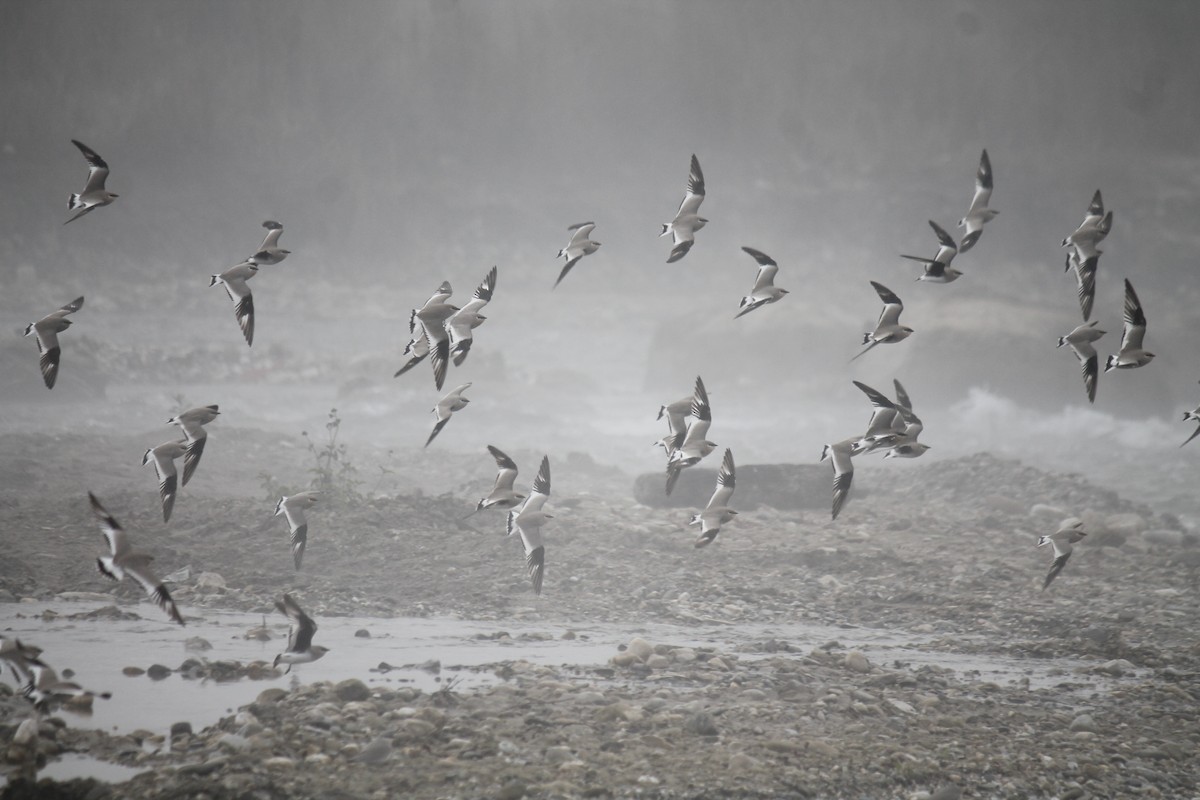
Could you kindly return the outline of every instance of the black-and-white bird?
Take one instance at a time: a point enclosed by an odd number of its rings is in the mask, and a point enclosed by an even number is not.
[[[1073,545],[1088,535],[1083,529],[1083,521],[1075,520],[1063,525],[1053,534],[1040,536],[1037,543],[1038,548],[1049,544],[1053,546],[1054,558],[1051,568],[1044,581],[1042,588],[1043,592],[1050,584],[1063,570],[1073,550]]]
[[[690,250],[694,242],[694,234],[706,224],[708,220],[698,215],[698,210],[705,197],[705,181],[697,158],[694,153],[691,158],[689,178],[685,195],[673,220],[663,225],[661,236],[671,235],[674,246],[666,263],[672,263],[682,259]]]
[[[692,516],[689,524],[700,526],[701,532],[693,545],[697,548],[703,547],[715,540],[723,524],[730,522],[738,512],[728,505],[735,489],[735,466],[731,450],[727,448],[719,471],[715,490],[704,510]]]
[[[79,210],[64,225],[83,216],[96,208],[110,204],[118,195],[107,190],[105,185],[109,172],[109,166],[95,151],[77,140],[70,140],[79,149],[89,166],[89,170],[85,187],[81,193],[72,193],[69,198],[68,210]]]
[[[556,288],[583,256],[593,254],[602,244],[591,239],[590,235],[595,227],[595,223],[590,221],[573,225],[567,229],[573,233],[566,247],[560,249],[557,257],[566,259],[566,262],[552,288]]]
[[[16,680],[18,689],[23,690],[32,685],[34,681],[33,667],[42,663],[39,658],[43,651],[39,647],[24,644],[18,639],[5,637],[0,634],[0,662],[8,665]]]
[[[670,495],[683,469],[693,466],[714,450],[718,445],[706,438],[712,422],[711,408],[702,378],[698,375],[696,382],[690,409],[690,417],[682,443],[670,453],[667,466],[666,494]]]
[[[958,252],[965,253],[975,245],[981,235],[984,225],[996,217],[999,212],[988,207],[993,188],[993,175],[990,160],[986,149],[983,149],[976,175],[974,195],[968,213],[958,222],[958,226],[966,229],[958,247]]]
[[[903,340],[913,333],[913,329],[899,324],[899,318],[903,308],[903,303],[891,290],[872,280],[871,284],[884,304],[875,331],[864,333],[863,344],[867,346],[850,360],[856,360],[877,345],[883,343],[894,343]]]
[[[891,447],[899,434],[897,427],[900,412],[895,403],[880,392],[859,381],[855,380],[851,382],[864,393],[872,404],[872,412],[867,429],[863,436],[856,440],[852,448],[852,455],[858,455]]]
[[[480,499],[473,514],[491,508],[511,509],[520,504],[525,499],[527,495],[514,491],[514,485],[518,472],[518,468],[515,462],[503,452],[492,445],[488,445],[487,449],[495,461],[498,470],[492,491],[485,497]]]
[[[275,508],[273,516],[284,514],[289,525],[291,546],[295,569],[300,569],[307,542],[308,523],[304,512],[316,504],[320,498],[320,491],[302,491],[289,496],[282,496]]]
[[[1093,344],[1107,332],[1097,328],[1098,321],[1082,323],[1065,336],[1059,338],[1057,347],[1069,346],[1080,362],[1085,388],[1089,401],[1094,403],[1097,389],[1098,375],[1098,354]]]
[[[143,457],[142,466],[153,463],[158,481],[164,522],[169,521],[177,494],[178,475],[174,460],[186,456],[188,441],[185,439],[169,441],[147,450]]]
[[[35,336],[40,355],[40,367],[46,387],[52,390],[56,381],[61,358],[61,347],[58,340],[58,334],[66,330],[73,322],[66,317],[82,308],[85,298],[81,296],[72,302],[49,314],[36,322],[28,324],[24,332],[25,336]]]
[[[897,415],[893,423],[896,435],[885,453],[883,458],[917,458],[932,448],[917,440],[923,429],[923,421],[914,413],[912,401],[904,387],[898,380],[893,380],[896,396],[895,404]]]
[[[276,601],[276,608],[290,620],[287,648],[284,652],[277,655],[272,663],[275,668],[281,663],[288,665],[285,674],[289,673],[293,665],[310,663],[321,658],[330,650],[326,647],[312,644],[312,640],[317,629],[316,623],[301,608],[290,594],[285,593],[280,601]]]
[[[256,266],[268,266],[278,264],[292,252],[277,246],[284,227],[277,221],[268,220],[262,223],[262,227],[268,230],[259,249],[246,260]]]
[[[473,342],[473,330],[487,319],[481,312],[492,298],[495,288],[497,276],[497,267],[493,266],[474,293],[472,299],[446,319],[445,325],[449,338],[449,351],[455,366],[460,366],[467,357]]]
[[[434,426],[424,446],[428,446],[440,432],[450,419],[454,412],[461,410],[467,406],[469,399],[462,396],[463,392],[471,386],[472,381],[459,386],[444,396],[432,410],[436,418]]]
[[[1147,325],[1146,317],[1139,299],[1130,281],[1125,279],[1124,323],[1121,347],[1118,353],[1109,356],[1106,362],[1105,372],[1115,369],[1130,369],[1144,366],[1154,358],[1155,354],[1144,349],[1143,342]]]
[[[181,484],[186,485],[198,466],[207,441],[207,433],[203,426],[213,421],[220,413],[217,404],[189,409],[168,420],[166,424],[174,424],[180,427],[184,434],[188,443],[184,455],[184,467]]]
[[[409,357],[407,362],[393,376],[398,377],[411,369],[429,356],[431,350],[430,341],[425,332],[424,324],[419,316],[420,309],[414,309],[410,312],[409,323],[409,330],[411,338],[401,355]],[[439,304],[444,304],[452,294],[452,289],[449,281],[444,281],[422,307],[422,309]]]
[[[1077,263],[1082,263],[1100,252],[1096,248],[1099,242],[1103,240],[1111,230],[1113,219],[1113,212],[1105,210],[1100,190],[1096,189],[1083,220],[1077,229],[1062,241],[1062,247],[1070,249],[1066,260],[1068,268],[1073,260]]]
[[[935,233],[939,241],[939,249],[932,258],[900,254],[901,257],[920,262],[924,265],[924,273],[916,280],[934,283],[949,283],[960,277],[963,273],[950,265],[958,251],[958,244],[950,235],[933,220],[929,220],[929,224]]]
[[[670,404],[660,406],[657,419],[661,420],[666,415],[668,423],[668,434],[653,444],[663,448],[668,458],[682,445],[686,436],[688,424],[686,419],[691,410],[695,395],[691,394]]]
[[[41,661],[37,661],[32,664],[33,680],[25,689],[25,694],[38,710],[49,711],[60,705],[83,702],[86,709],[90,709],[92,699],[98,697],[102,699],[111,699],[111,692],[95,692],[84,689],[77,683],[60,679],[56,671]]]
[[[118,583],[126,574],[134,579],[157,605],[166,612],[171,620],[181,625],[185,623],[163,582],[156,577],[150,566],[153,556],[134,549],[128,535],[115,518],[111,516],[94,495],[88,492],[91,507],[99,522],[101,530],[109,544],[110,554],[97,557],[97,564],[100,574]]]
[[[543,583],[545,560],[545,549],[541,529],[546,521],[553,519],[553,515],[546,513],[543,509],[549,497],[551,488],[550,467],[548,456],[544,456],[530,493],[521,506],[510,511],[507,520],[507,534],[510,536],[517,532],[520,536],[526,559],[527,572],[536,595],[540,595]]]
[[[751,256],[759,265],[755,283],[749,295],[743,297],[739,305],[740,311],[735,315],[735,319],[767,304],[775,302],[787,294],[788,290],[776,287],[773,282],[779,269],[777,263],[768,255],[751,247],[743,246],[742,250]]]
[[[223,286],[229,298],[234,304],[234,313],[248,346],[252,346],[254,331],[254,311],[253,296],[246,282],[257,274],[259,267],[248,261],[230,268],[219,274],[211,275],[210,288],[219,284]]]
[[[1188,443],[1197,436],[1200,435],[1200,405],[1197,408],[1191,411],[1184,412],[1183,417],[1183,421],[1194,421],[1198,423],[1197,427],[1193,433],[1179,446],[1182,447]]]
[[[1067,269],[1074,267],[1074,272],[1077,283],[1078,297],[1081,311],[1084,321],[1089,320],[1093,308],[1096,286],[1096,276],[1100,251],[1096,252],[1084,261],[1080,261],[1069,255],[1067,261]]]
[[[433,303],[432,299],[417,311],[415,320],[420,322],[426,339],[426,345],[430,358],[435,380],[435,386],[439,391],[443,386],[450,358],[450,343],[449,334],[445,323],[459,308],[442,300]]]
[[[833,444],[826,444],[823,449],[820,461],[830,460],[833,470],[832,509],[831,519],[836,520],[848,496],[851,486],[854,470],[852,460],[854,446],[858,439],[853,437]]]

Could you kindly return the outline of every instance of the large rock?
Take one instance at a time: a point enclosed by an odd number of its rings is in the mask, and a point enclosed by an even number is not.
[[[832,471],[828,464],[751,464],[736,466],[737,488],[732,503],[735,508],[749,510],[763,504],[778,509],[828,509],[832,488]],[[696,466],[683,470],[670,497],[665,494],[666,472],[641,474],[635,481],[634,494],[636,501],[647,506],[663,508],[686,508],[703,507],[711,496],[716,484],[716,468]]]

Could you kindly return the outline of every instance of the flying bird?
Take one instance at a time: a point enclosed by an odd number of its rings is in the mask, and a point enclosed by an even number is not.
[[[252,346],[254,331],[254,307],[252,294],[246,282],[254,277],[260,267],[248,261],[237,265],[219,274],[211,275],[210,287],[220,284],[224,287],[230,300],[234,303],[234,313],[248,346]]]
[[[459,386],[444,396],[432,410],[436,418],[434,426],[424,446],[427,447],[439,433],[449,420],[454,412],[461,410],[470,402],[468,398],[463,397],[462,393],[473,384],[469,382]]]
[[[896,396],[895,404],[897,415],[892,425],[897,434],[884,454],[884,458],[916,458],[928,451],[930,446],[916,441],[923,430],[923,423],[913,410],[912,402],[907,392],[898,380],[893,380]]]
[[[666,494],[669,496],[683,469],[693,466],[714,450],[718,445],[706,438],[712,421],[711,408],[702,378],[698,375],[690,408],[690,418],[683,440],[670,455],[667,466]]]
[[[899,411],[896,405],[879,391],[856,380],[851,382],[863,392],[871,402],[873,410],[866,433],[855,442],[852,448],[852,455],[860,455],[877,449],[891,447],[898,435],[895,423],[899,417]]]
[[[184,440],[173,440],[148,449],[143,456],[142,466],[153,463],[158,481],[164,522],[169,521],[176,497],[178,478],[174,460],[186,456],[188,441]]]
[[[426,334],[424,325],[419,316],[419,309],[414,309],[410,312],[409,325],[409,330],[411,337],[402,354],[410,358],[393,376],[398,377],[411,369],[425,359],[430,354],[430,341]],[[449,281],[444,281],[426,302],[422,308],[444,303],[452,294],[452,289]]]
[[[967,215],[958,221],[958,226],[966,229],[958,247],[958,252],[965,253],[975,245],[981,235],[983,226],[999,213],[988,206],[993,189],[993,175],[990,160],[985,148],[981,156],[975,180],[975,191]]]
[[[1121,347],[1118,353],[1109,356],[1106,362],[1105,372],[1115,369],[1128,369],[1140,367],[1149,363],[1156,355],[1143,348],[1143,341],[1146,330],[1147,323],[1144,311],[1131,283],[1127,278],[1125,284],[1124,323]]]
[[[207,433],[203,426],[214,420],[219,414],[218,405],[214,404],[208,406],[189,409],[168,420],[166,424],[174,424],[179,426],[185,435],[187,442],[184,458],[183,485],[187,484],[199,463],[207,441]]]
[[[1107,332],[1097,328],[1098,320],[1079,325],[1068,334],[1059,338],[1057,347],[1069,346],[1079,360],[1082,372],[1085,387],[1089,401],[1094,403],[1097,389],[1098,371],[1098,355],[1093,344]]]
[[[55,670],[40,661],[35,661],[32,665],[33,679],[24,692],[36,708],[42,711],[49,711],[54,707],[63,703],[83,701],[90,707],[91,699],[97,697],[104,699],[112,698],[110,692],[99,693],[85,690],[77,683],[61,680]]]
[[[899,317],[904,308],[901,301],[891,290],[872,280],[871,284],[884,304],[875,331],[864,333],[863,344],[867,346],[850,360],[856,360],[878,344],[899,342],[913,333],[913,329],[899,324]]]
[[[153,556],[134,549],[128,535],[115,518],[106,511],[93,493],[89,492],[88,496],[94,513],[99,520],[101,530],[109,544],[110,554],[97,557],[97,564],[100,574],[118,583],[127,574],[143,587],[149,597],[164,610],[172,621],[184,626],[184,621],[164,584],[155,575],[150,566]]]
[[[1062,241],[1062,247],[1072,249],[1066,259],[1068,269],[1073,260],[1079,264],[1100,253],[1095,247],[1110,233],[1113,221],[1113,211],[1105,211],[1100,189],[1097,189],[1087,210],[1084,219],[1076,230]]]
[[[275,508],[273,516],[285,515],[290,529],[292,551],[295,569],[300,569],[307,542],[308,523],[304,511],[319,502],[320,491],[303,491],[290,496],[282,496]]]
[[[492,445],[488,445],[487,449],[494,459],[498,470],[492,491],[485,497],[480,499],[475,510],[471,514],[490,508],[502,508],[509,509],[519,505],[527,495],[514,491],[515,480],[518,474],[518,468],[515,462],[503,452]]]
[[[277,668],[280,663],[288,664],[284,674],[289,673],[293,665],[314,662],[324,656],[330,650],[326,647],[312,644],[312,640],[317,628],[316,624],[301,608],[290,594],[285,593],[280,601],[276,601],[276,608],[290,619],[287,649],[275,657],[272,665]]]
[[[261,224],[268,231],[259,249],[246,260],[255,266],[272,265],[278,264],[288,256],[292,251],[278,247],[278,242],[284,228],[278,221],[268,220]]]
[[[552,288],[556,288],[580,259],[584,256],[594,253],[602,244],[589,238],[595,227],[595,222],[585,222],[570,226],[567,230],[574,231],[566,247],[560,249],[557,257],[565,258],[566,262]]]
[[[707,505],[703,511],[692,516],[689,524],[701,526],[701,533],[693,545],[697,548],[703,547],[715,540],[723,524],[730,522],[738,512],[728,506],[735,489],[735,466],[731,450],[727,448],[720,468],[718,472],[716,488]]]
[[[448,346],[455,366],[460,366],[467,357],[473,342],[473,330],[487,319],[481,312],[493,297],[497,276],[497,267],[493,266],[475,291],[471,300],[460,309],[449,316],[444,323],[449,337]]]
[[[1196,409],[1188,412],[1184,412],[1183,417],[1183,421],[1191,420],[1200,423],[1200,407],[1199,405]],[[1194,432],[1179,446],[1182,447],[1200,434],[1200,424],[1198,426]]]
[[[554,517],[542,510],[550,494],[550,468],[548,456],[544,456],[538,473],[533,484],[531,493],[521,506],[510,511],[507,520],[507,536],[519,532],[526,558],[526,568],[535,594],[540,596],[543,582],[545,559],[544,543],[541,530],[545,522]]]
[[[25,336],[34,335],[41,355],[40,366],[46,387],[51,390],[56,382],[61,356],[61,348],[58,341],[58,334],[66,330],[73,323],[66,317],[82,308],[85,298],[81,296],[72,302],[49,314],[36,322],[28,324],[24,332]]]
[[[445,323],[459,308],[441,300],[432,303],[432,297],[421,309],[417,310],[414,325],[419,321],[423,329],[426,342],[425,346],[430,356],[435,379],[435,386],[439,391],[443,386],[450,358],[450,345],[449,334]]]
[[[823,449],[820,461],[830,460],[834,474],[833,487],[832,514],[831,519],[836,520],[847,498],[851,485],[854,471],[852,461],[853,448],[858,439],[852,438],[832,444],[826,444]]]
[[[694,398],[694,393],[672,403],[661,406],[657,417],[660,421],[665,414],[667,418],[669,431],[666,436],[654,443],[654,446],[662,447],[669,458],[682,444],[686,436],[688,426],[686,419],[691,410]]]
[[[787,294],[788,290],[780,288],[774,286],[774,280],[778,270],[778,265],[771,257],[751,247],[743,246],[742,250],[755,259],[759,266],[755,283],[749,295],[742,298],[739,305],[740,310],[735,319],[744,315],[764,305],[775,302]]]
[[[682,259],[689,251],[693,245],[695,232],[704,226],[708,220],[698,215],[698,210],[705,197],[705,189],[704,178],[697,157],[693,153],[691,160],[689,178],[685,195],[673,220],[663,225],[661,236],[671,235],[674,246],[666,263],[672,263]]]
[[[1042,589],[1044,591],[1057,576],[1061,573],[1073,550],[1072,545],[1082,540],[1087,534],[1083,529],[1083,521],[1076,521],[1061,528],[1052,534],[1040,536],[1037,543],[1038,548],[1049,544],[1053,546],[1054,560],[1051,568],[1045,579]]]
[[[940,246],[933,258],[928,258],[901,254],[901,257],[920,262],[924,265],[924,273],[916,280],[934,283],[949,283],[961,276],[962,272],[950,266],[955,256],[958,252],[958,246],[954,239],[934,221],[929,220],[929,224],[939,240]]]
[[[104,186],[109,173],[109,166],[95,151],[77,140],[71,140],[83,155],[89,166],[87,181],[84,190],[80,193],[70,195],[68,207],[70,211],[79,209],[77,213],[65,222],[64,225],[81,217],[96,208],[110,204],[118,195],[109,191]]]
[[[5,637],[0,634],[0,662],[7,663],[17,681],[19,688],[25,687],[26,691],[33,683],[34,679],[33,666],[42,664],[39,659],[42,652],[41,648],[23,643],[18,639]]]
[[[1095,251],[1093,255],[1083,261],[1079,261],[1072,256],[1068,256],[1067,263],[1067,269],[1074,268],[1078,289],[1078,297],[1083,318],[1085,322],[1090,319],[1094,301],[1096,276],[1100,251]]]

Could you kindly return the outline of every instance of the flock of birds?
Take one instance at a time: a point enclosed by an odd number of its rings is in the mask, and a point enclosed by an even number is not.
[[[393,377],[402,376],[428,357],[437,391],[441,391],[450,365],[462,366],[471,349],[475,330],[488,318],[482,313],[496,290],[497,268],[492,266],[464,306],[451,304],[451,283],[443,281],[425,303],[409,313],[410,339],[402,354],[407,359]],[[930,448],[917,440],[924,427],[902,383],[894,380],[895,400],[859,381],[854,381],[873,408],[865,432],[824,446],[820,461],[830,461],[833,470],[832,519],[839,517],[851,489],[854,457],[881,452],[885,458],[918,458]],[[546,563],[542,526],[554,516],[545,511],[551,484],[549,457],[544,456],[528,494],[515,490],[518,465],[497,447],[486,446],[498,469],[493,490],[478,502],[472,514],[493,509],[507,510],[505,533],[522,541],[527,574],[536,595],[541,593]],[[1065,270],[1074,270],[1084,323],[1059,340],[1059,346],[1069,346],[1080,360],[1088,400],[1094,403],[1099,369],[1094,343],[1105,334],[1091,318],[1101,243],[1111,230],[1113,218],[1097,190],[1081,225],[1061,242],[1068,249]],[[666,452],[666,494],[670,494],[683,470],[696,466],[718,446],[707,438],[713,415],[704,381],[698,375],[691,395],[660,407],[659,420],[666,416],[668,431],[656,444]],[[179,427],[183,436],[146,450],[142,464],[154,464],[165,523],[170,519],[180,483],[186,486],[199,464],[207,438],[205,427],[221,414],[216,404],[186,410],[167,421]],[[947,285],[964,274],[953,265],[955,257],[972,249],[998,212],[990,207],[994,173],[986,149],[980,157],[970,208],[957,224],[964,232],[958,241],[933,220],[928,221],[939,243],[932,257],[902,255],[923,265],[918,281]],[[128,535],[91,492],[90,503],[110,550],[96,559],[99,572],[116,582],[129,575],[176,624],[185,624],[166,587],[151,569],[152,556],[134,548]],[[211,278],[210,286],[222,285],[234,305],[234,316],[249,347],[254,339],[254,302],[248,283],[262,268],[280,264],[291,252],[278,245],[284,226],[268,219],[263,243],[251,256]],[[0,659],[13,669],[33,703],[41,709],[70,697],[93,694],[62,680],[42,662],[40,649],[0,637]],[[707,220],[698,213],[707,193],[699,160],[693,153],[684,197],[672,221],[663,224],[660,236],[672,238],[668,264],[686,257]],[[736,486],[734,455],[727,447],[721,461],[714,491],[707,505],[689,520],[699,528],[696,548],[710,544],[737,513],[730,505]],[[53,389],[62,359],[59,338],[85,303],[82,296],[26,327],[25,334],[36,338],[44,384]],[[1120,351],[1108,357],[1104,371],[1142,367],[1155,357],[1143,347],[1147,319],[1133,286],[1125,280],[1124,329]],[[316,660],[328,650],[311,642],[317,625],[287,593],[276,605],[291,623],[288,647],[274,662],[290,665]],[[84,191],[69,195],[70,223],[119,197],[105,187],[110,167],[92,148],[72,139],[90,167]],[[870,281],[883,305],[875,330],[863,334],[863,348],[851,362],[880,345],[903,342],[914,330],[900,323],[904,303],[890,288]],[[752,289],[740,301],[735,319],[781,300],[789,291],[774,285],[779,265],[762,250],[741,248],[759,265]],[[308,491],[281,497],[274,511],[288,520],[294,568],[300,569],[308,538],[306,511],[319,502],[319,492]],[[581,259],[598,251],[600,243],[592,239],[594,221],[569,226],[570,239],[557,255],[566,261],[552,288],[557,288]],[[1061,572],[1075,544],[1088,534],[1075,522],[1039,539],[1038,546],[1052,545],[1055,557],[1043,589]],[[428,448],[453,415],[467,406],[468,381],[443,396],[433,410],[435,421],[425,444]],[[1183,417],[1200,423],[1200,407]],[[184,462],[181,479],[175,465]]]

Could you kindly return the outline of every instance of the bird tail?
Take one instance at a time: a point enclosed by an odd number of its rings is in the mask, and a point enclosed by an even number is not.
[[[669,233],[670,229],[670,224],[662,224],[662,231],[659,236],[665,236]]]
[[[81,201],[81,195],[77,193],[72,193],[69,198],[68,209],[73,210],[84,207]]]
[[[217,285],[219,279],[218,275],[215,274],[211,276],[210,283],[210,287]]]
[[[1067,338],[1065,337],[1059,337],[1057,347],[1062,347],[1067,344]]]
[[[25,329],[24,334],[26,336],[33,334],[35,330],[35,323],[29,323]]]

